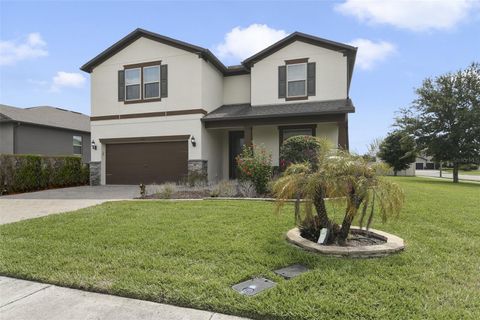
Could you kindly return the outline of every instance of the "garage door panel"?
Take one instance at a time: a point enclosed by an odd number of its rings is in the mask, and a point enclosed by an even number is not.
[[[107,184],[137,184],[142,183],[146,184],[157,183],[172,182],[177,181],[187,175],[188,165],[188,145],[187,141],[176,141],[174,142],[125,143],[117,144],[107,144],[106,151],[106,180]]]

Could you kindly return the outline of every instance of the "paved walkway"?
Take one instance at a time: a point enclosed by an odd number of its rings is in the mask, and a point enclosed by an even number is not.
[[[439,178],[440,176],[440,171],[438,170],[415,170],[416,177],[417,176],[430,177],[434,177]],[[480,182],[480,176],[478,175],[473,175],[459,174],[459,180],[463,180],[478,181]],[[453,177],[452,173],[444,172],[443,170],[442,175],[443,178],[453,179]]]
[[[4,224],[58,213],[72,211],[99,204],[111,200],[128,199],[132,199],[139,196],[139,186],[115,186],[85,186],[65,188],[46,190],[35,192],[10,195],[0,197],[0,224]]]
[[[246,319],[211,312],[179,307],[151,302],[83,291],[34,282],[4,277],[0,277],[0,319],[11,320],[68,320],[100,319],[104,320],[141,319],[184,320],[237,320]]]

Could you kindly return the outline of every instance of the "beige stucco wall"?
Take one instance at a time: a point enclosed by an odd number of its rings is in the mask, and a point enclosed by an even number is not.
[[[223,152],[223,137],[224,133],[220,130],[209,130],[202,128],[202,144],[201,149],[202,155],[202,159],[208,160],[207,167],[208,165],[208,180],[211,182],[217,182],[224,179],[223,172],[223,163],[224,159]]]
[[[208,111],[211,111],[219,107],[223,104],[223,74],[214,66],[210,63],[203,60],[201,60],[202,71],[202,84],[201,82],[202,90],[201,92],[202,96],[202,108]]]
[[[298,41],[296,41],[260,61],[255,64],[251,70],[251,101],[252,105],[263,105],[281,103],[285,103],[285,99],[278,99],[278,67],[285,64],[285,60],[304,58],[309,58],[309,62],[316,62],[316,95],[309,97],[308,101],[313,101],[343,99],[347,98],[347,58],[342,53]]]
[[[91,74],[91,116],[155,112],[174,110],[202,108],[202,60],[195,54],[144,38],[140,38],[95,68]],[[123,65],[155,61],[159,60],[168,65],[168,97],[159,102],[154,102],[127,104],[118,101],[118,71],[123,69]]]
[[[249,74],[245,75],[241,75],[231,76],[224,77],[223,84],[223,98],[224,104],[231,104],[250,103],[250,80],[251,78]]]

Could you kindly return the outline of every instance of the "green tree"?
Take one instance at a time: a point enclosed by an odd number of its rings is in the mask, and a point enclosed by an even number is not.
[[[404,132],[402,131],[393,131],[381,142],[379,147],[378,156],[389,165],[392,167],[395,177],[399,171],[403,170],[408,169],[411,163],[415,162],[416,156],[415,142],[413,138]]]
[[[458,182],[458,173],[459,165],[463,163],[478,163],[480,159],[480,67],[479,63],[473,63],[467,68],[453,73],[449,73],[425,80],[420,88],[416,89],[417,98],[413,102],[410,107],[401,110],[401,114],[396,121],[396,125],[415,137],[417,147],[438,162],[449,162],[453,164],[453,182]]]
[[[273,191],[277,198],[278,209],[288,200],[300,194],[306,200],[302,202],[304,216],[297,219],[302,236],[317,239],[322,228],[327,228],[329,232],[328,243],[337,243],[345,246],[353,219],[360,213],[361,227],[365,217],[369,214],[367,228],[370,226],[376,206],[384,220],[390,215],[398,214],[403,203],[403,193],[397,184],[383,178],[380,174],[384,165],[380,164],[371,164],[362,157],[351,155],[344,151],[329,148],[324,140],[318,159],[319,165],[314,169],[306,163],[289,165],[281,178],[276,181],[273,187]],[[345,201],[345,213],[341,225],[330,218],[324,198],[334,198],[338,201]]]

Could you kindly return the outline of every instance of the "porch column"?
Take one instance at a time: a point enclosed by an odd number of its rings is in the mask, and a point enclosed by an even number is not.
[[[344,119],[341,120],[337,122],[338,128],[338,143],[339,147],[343,149],[348,150],[348,128],[347,115],[346,113]]]
[[[250,146],[252,145],[252,126],[247,126],[245,127],[244,128],[244,137],[245,145]]]

